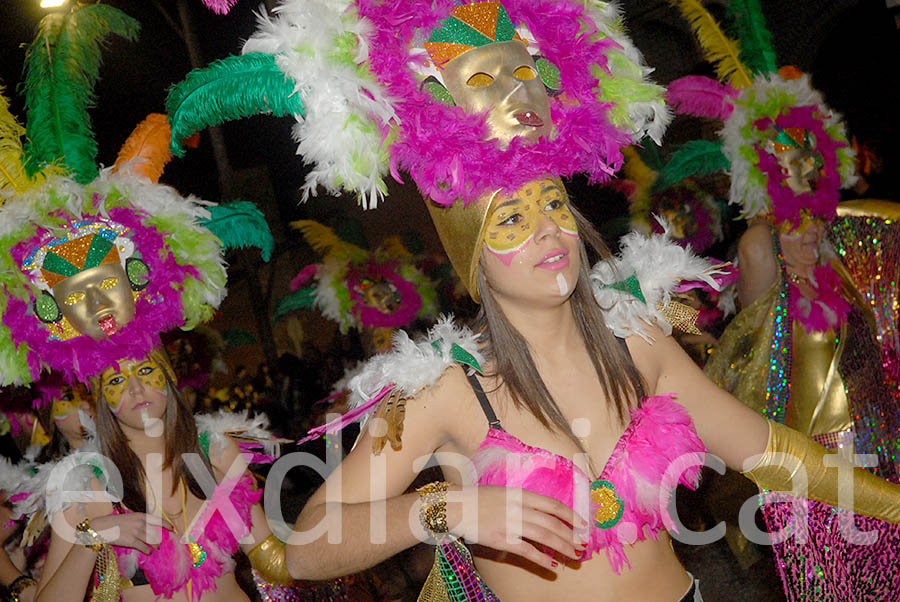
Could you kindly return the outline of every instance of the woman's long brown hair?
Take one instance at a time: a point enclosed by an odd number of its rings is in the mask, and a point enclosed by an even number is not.
[[[596,259],[609,259],[611,255],[594,227],[570,205],[578,227],[580,267],[577,282],[569,299],[578,330],[585,344],[606,398],[613,403],[620,422],[625,423],[628,409],[635,403],[639,404],[643,387],[638,373],[630,356],[606,325],[600,307],[593,295],[589,272],[590,263],[586,247],[590,248]],[[525,339],[506,318],[493,296],[484,274],[483,266],[479,266],[477,279],[482,304],[473,326],[476,332],[482,334],[486,343],[482,351],[494,367],[494,374],[508,390],[515,405],[528,411],[545,427],[565,434],[581,451],[585,451],[539,374]]]
[[[194,496],[200,499],[207,499],[203,490],[187,468],[183,454],[194,453],[199,455],[207,469],[212,473],[212,469],[206,454],[201,450],[195,421],[191,410],[170,377],[167,370],[163,369],[167,386],[167,403],[165,421],[165,455],[163,468],[173,468],[173,495],[179,483],[183,481]],[[103,396],[102,387],[96,386],[96,423],[101,452],[105,457],[113,460],[122,477],[123,489],[122,502],[126,508],[136,512],[146,512],[146,493],[144,487],[146,475],[141,461],[128,445],[128,440]]]

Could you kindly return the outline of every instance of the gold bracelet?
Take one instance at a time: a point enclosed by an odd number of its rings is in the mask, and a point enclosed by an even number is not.
[[[103,548],[106,542],[90,525],[89,519],[86,518],[78,523],[75,528],[77,542],[99,553]]]
[[[437,541],[441,541],[449,530],[446,520],[446,497],[449,487],[452,483],[444,481],[435,481],[416,489],[421,499],[419,518],[420,522],[427,532]]]
[[[19,595],[26,589],[36,585],[36,581],[32,577],[23,574],[18,577],[11,583],[7,587],[7,591],[9,596],[8,600],[11,602],[19,602]]]

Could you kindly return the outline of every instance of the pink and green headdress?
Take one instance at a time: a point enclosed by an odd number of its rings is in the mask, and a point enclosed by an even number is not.
[[[719,81],[699,76],[687,76],[671,83],[666,94],[676,112],[720,119],[724,124],[718,141],[697,140],[686,144],[674,154],[662,175],[671,183],[692,175],[702,175],[719,170],[730,170],[731,182],[730,202],[742,206],[741,217],[750,218],[760,215],[771,215],[775,222],[796,221],[802,210],[827,221],[834,218],[841,188],[852,186],[856,180],[853,148],[849,145],[842,117],[825,104],[821,93],[812,88],[809,76],[791,67],[779,68],[758,0],[731,0],[728,14],[733,19],[739,40],[730,39],[698,0],[669,0],[685,15],[697,34],[707,59],[715,65]],[[819,173],[817,185],[813,191],[798,194],[789,188],[776,159],[778,153],[789,148],[813,149]]]
[[[169,128],[165,116],[152,116],[138,127],[124,146],[115,168],[99,170],[88,110],[97,76],[100,42],[109,31],[133,38],[138,24],[115,8],[94,4],[45,17],[27,54],[26,87],[27,129],[9,113],[7,101],[0,95],[0,244],[7,252],[0,255],[0,385],[36,382],[45,371],[54,371],[68,380],[85,381],[119,359],[144,356],[160,344],[159,334],[175,327],[189,328],[209,319],[225,294],[224,248],[214,230],[234,233],[236,218],[199,199],[181,196],[175,189],[155,182],[168,158]],[[93,268],[118,263],[124,269],[134,301],[135,317],[105,338],[95,340],[77,331],[66,319],[51,291],[59,282]]]
[[[515,190],[538,175],[562,177],[584,172],[593,181],[609,180],[624,162],[620,148],[649,135],[659,140],[670,118],[661,87],[651,83],[642,57],[626,35],[614,4],[568,0],[508,0],[504,2],[457,2],[450,0],[357,0],[351,3],[320,0],[287,0],[274,9],[274,16],[260,15],[258,30],[247,40],[242,53],[193,72],[171,90],[166,106],[173,129],[173,152],[179,152],[180,140],[202,128],[231,119],[262,113],[294,117],[298,152],[311,167],[304,188],[304,198],[323,185],[331,194],[352,191],[366,207],[372,207],[386,194],[385,175],[401,180],[401,172],[408,172],[426,197],[446,206],[460,199],[467,203],[499,188]],[[440,62],[467,48],[519,38],[538,59],[540,75],[553,94],[550,100],[553,134],[534,143],[514,139],[507,147],[489,137],[485,114],[469,114],[440,100],[439,82],[427,77],[432,56]]]
[[[408,251],[398,239],[387,240],[375,250],[368,250],[340,238],[331,228],[312,220],[299,220],[291,225],[300,230],[309,244],[323,255],[322,263],[305,266],[290,283],[292,292],[280,300],[275,312],[275,320],[297,309],[314,308],[338,324],[343,334],[351,329],[399,328],[409,326],[418,319],[433,319],[437,317],[437,296],[436,285],[419,267],[418,258]],[[374,303],[370,292],[375,287],[379,290],[382,303]]]

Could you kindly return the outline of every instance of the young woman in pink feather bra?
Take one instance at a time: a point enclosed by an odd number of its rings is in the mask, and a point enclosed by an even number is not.
[[[788,487],[794,471],[781,470],[774,459],[801,457],[810,476],[810,496],[835,497],[836,471],[822,468],[823,448],[779,425],[772,425],[710,381],[670,336],[664,315],[685,323],[686,310],[668,301],[679,279],[710,278],[709,266],[658,240],[630,239],[635,252],[611,262],[590,225],[572,207],[560,178],[583,172],[594,182],[609,179],[622,165],[621,147],[661,133],[669,119],[660,88],[645,78],[649,70],[623,30],[617,9],[605,2],[530,0],[471,2],[452,0],[355,0],[349,4],[288,0],[266,17],[230,66],[275,73],[284,90],[269,86],[245,107],[294,115],[300,154],[313,165],[303,191],[309,195],[320,182],[335,193],[342,188],[358,193],[361,204],[371,206],[388,190],[381,176],[406,171],[417,184],[453,266],[481,310],[472,330],[442,319],[421,342],[397,333],[392,351],[375,357],[350,383],[353,410],[312,434],[327,432],[373,411],[355,446],[303,508],[287,548],[287,569],[297,579],[326,579],[361,571],[424,540],[440,543],[420,600],[502,600],[520,602],[556,600],[701,600],[697,584],[676,558],[667,531],[667,494],[679,483],[694,485],[706,449],[768,488]],[[856,475],[857,509],[900,520],[900,490],[865,473]],[[190,80],[170,94],[170,119],[187,133],[197,122],[186,101]],[[409,490],[431,457],[442,466],[445,480]],[[225,75],[224,67],[213,65],[201,82]],[[215,123],[225,111],[210,111],[206,119]]]

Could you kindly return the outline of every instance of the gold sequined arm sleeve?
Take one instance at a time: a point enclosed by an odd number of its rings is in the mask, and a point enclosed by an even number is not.
[[[801,486],[798,480],[805,473],[808,485],[807,498],[836,506],[840,505],[860,514],[895,523],[900,523],[900,487],[860,468],[854,468],[845,460],[800,433],[778,423],[769,421],[769,438],[765,452],[753,468],[742,473],[761,488],[780,491],[792,490],[793,486]],[[849,506],[849,487],[852,483],[853,505]],[[839,489],[841,494],[839,505]]]

